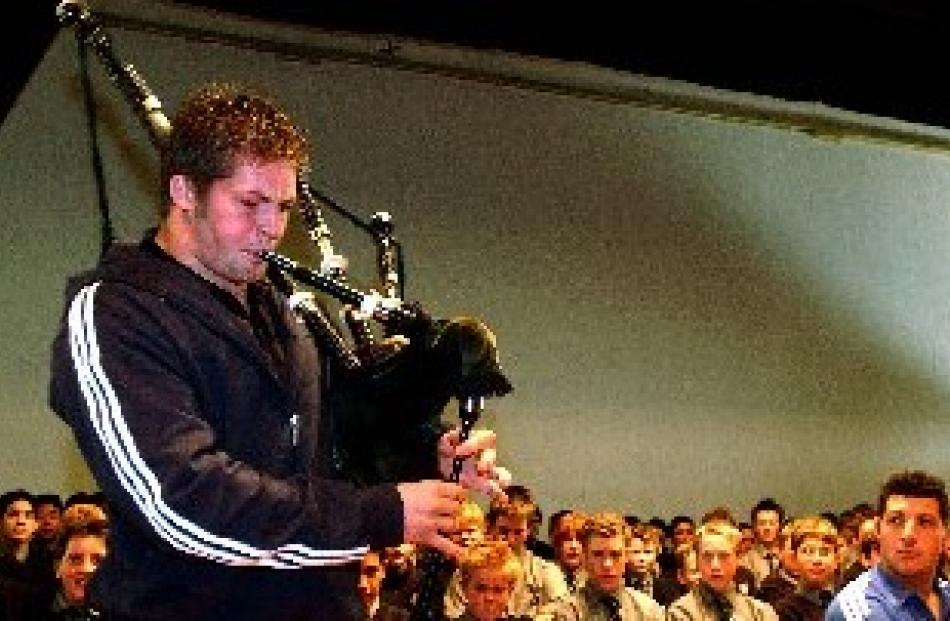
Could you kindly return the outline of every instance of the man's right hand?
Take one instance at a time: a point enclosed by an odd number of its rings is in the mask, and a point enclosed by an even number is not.
[[[425,481],[401,483],[396,486],[403,502],[404,520],[404,541],[429,546],[453,558],[459,558],[464,549],[453,542],[448,535],[456,529],[456,517],[466,496],[464,488],[454,483],[435,480],[423,480]]]

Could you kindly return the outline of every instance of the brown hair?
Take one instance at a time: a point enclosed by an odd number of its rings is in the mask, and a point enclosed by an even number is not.
[[[819,517],[807,517],[793,520],[790,535],[791,549],[796,552],[806,538],[816,538],[832,546],[836,551],[839,547],[840,543],[837,530],[829,520]]]
[[[514,499],[507,502],[497,503],[493,503],[490,507],[487,516],[487,521],[489,525],[494,525],[501,516],[518,519],[525,519],[529,525],[536,511],[536,506],[533,502],[521,499]]]
[[[460,576],[463,585],[467,585],[475,571],[490,570],[504,575],[512,580],[516,580],[521,571],[520,562],[506,542],[494,539],[490,539],[473,545],[465,549],[465,552],[459,563]]]
[[[65,553],[70,540],[75,538],[86,537],[92,537],[101,538],[108,544],[109,535],[108,523],[104,519],[88,519],[76,520],[64,523],[64,528],[56,540],[52,552],[55,561],[60,561]]]
[[[576,538],[580,540],[586,519],[585,515],[572,511],[561,516],[558,521],[557,525],[551,535],[552,542],[556,547],[564,541]]]
[[[878,514],[883,516],[888,498],[892,496],[901,496],[913,498],[931,498],[938,502],[940,518],[946,524],[948,520],[948,498],[944,482],[942,479],[922,471],[906,471],[892,474],[883,485],[878,499]]]
[[[581,541],[586,547],[592,537],[596,536],[603,537],[614,537],[619,535],[623,537],[625,547],[628,544],[630,536],[630,527],[619,513],[608,512],[593,513],[585,520],[583,528],[581,532]]]
[[[703,540],[709,536],[723,536],[733,549],[735,551],[742,536],[740,531],[735,526],[723,521],[711,521],[701,527],[698,531],[693,543],[696,552],[700,553]]]
[[[185,99],[174,118],[169,139],[163,152],[161,181],[162,201],[159,215],[165,218],[171,200],[169,194],[169,180],[176,175],[185,175],[194,184],[196,193],[203,195],[214,180],[232,174],[237,156],[246,156],[265,162],[289,160],[302,170],[308,165],[307,142],[305,135],[275,103],[262,94],[234,84],[211,83],[196,90]]]
[[[662,532],[657,528],[649,525],[639,524],[632,527],[630,533],[630,538],[652,543],[659,548],[661,541]]]

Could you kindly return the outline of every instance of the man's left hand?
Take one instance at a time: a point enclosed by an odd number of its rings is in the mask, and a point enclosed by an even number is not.
[[[451,476],[453,460],[457,457],[464,460],[459,482],[463,487],[484,493],[493,501],[504,501],[506,497],[503,489],[511,483],[511,475],[508,470],[496,464],[496,434],[489,430],[474,430],[465,442],[459,443],[459,429],[452,429],[441,436],[438,447],[439,468],[444,478]]]

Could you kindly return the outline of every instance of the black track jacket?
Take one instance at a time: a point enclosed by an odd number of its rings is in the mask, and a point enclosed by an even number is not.
[[[318,445],[321,399],[320,363],[312,338],[297,325],[284,300],[267,285],[252,285],[248,297],[254,323],[235,300],[171,258],[148,237],[139,245],[113,246],[94,271],[70,280],[60,332],[53,343],[50,403],[57,414],[69,424],[97,482],[111,504],[111,550],[91,583],[92,599],[104,612],[139,619],[275,619],[359,619],[356,562],[370,545],[378,547],[400,543],[403,529],[402,504],[394,484],[361,487],[325,477]]]

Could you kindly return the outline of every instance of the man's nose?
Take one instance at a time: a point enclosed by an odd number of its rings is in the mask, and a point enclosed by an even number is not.
[[[264,236],[271,240],[279,239],[282,235],[284,226],[286,222],[286,213],[276,206],[259,209],[257,220],[258,228]]]

